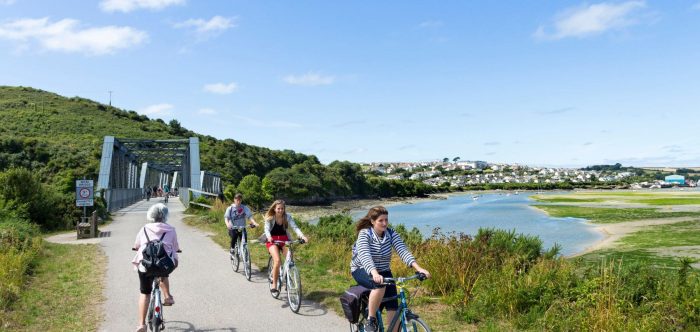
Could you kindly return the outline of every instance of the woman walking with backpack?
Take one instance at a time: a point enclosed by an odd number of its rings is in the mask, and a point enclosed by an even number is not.
[[[356,230],[358,235],[353,251],[351,266],[351,272],[353,277],[358,284],[371,290],[368,302],[368,320],[365,326],[365,332],[374,332],[379,330],[376,315],[377,309],[381,309],[380,304],[387,309],[387,321],[391,321],[398,308],[398,303],[396,299],[381,304],[382,298],[397,296],[396,285],[381,286],[384,277],[393,278],[390,265],[393,248],[404,262],[408,266],[430,278],[429,272],[418,265],[417,261],[410,252],[398,233],[388,227],[388,211],[382,206],[375,206],[369,210],[367,214],[357,222]]]
[[[145,321],[150,293],[151,293],[154,276],[149,276],[145,267],[142,263],[144,258],[142,248],[145,248],[149,242],[156,240],[161,240],[167,254],[172,260],[176,268],[178,264],[177,250],[180,250],[178,242],[175,228],[167,224],[168,212],[167,206],[161,203],[157,203],[149,208],[146,218],[150,222],[143,226],[136,235],[136,239],[133,248],[137,253],[131,262],[138,273],[140,284],[140,294],[138,302],[139,307],[137,332],[145,332],[146,328]],[[160,278],[160,289],[162,290],[164,298],[163,305],[168,306],[174,304],[174,300],[169,287],[169,278],[166,276]]]

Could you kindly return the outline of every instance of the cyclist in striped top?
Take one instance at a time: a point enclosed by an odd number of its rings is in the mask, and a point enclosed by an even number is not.
[[[372,290],[369,296],[368,309],[369,318],[365,326],[365,331],[373,332],[378,330],[376,312],[381,306],[387,310],[387,321],[392,321],[398,307],[398,300],[381,303],[383,298],[397,295],[396,285],[380,285],[385,277],[393,278],[390,268],[393,247],[404,263],[430,278],[429,272],[421,267],[410,252],[398,233],[388,227],[388,211],[382,206],[375,206],[369,210],[367,214],[357,222],[356,229],[358,236],[353,249],[353,257],[351,263],[351,273],[357,283]]]

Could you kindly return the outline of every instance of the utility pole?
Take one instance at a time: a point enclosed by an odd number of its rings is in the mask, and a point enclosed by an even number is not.
[[[110,90],[108,91],[109,93],[109,106],[111,106],[111,102],[112,92],[114,91]]]

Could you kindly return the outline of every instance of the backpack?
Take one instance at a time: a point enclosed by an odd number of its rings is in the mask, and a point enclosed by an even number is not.
[[[368,297],[371,290],[365,287],[358,285],[351,287],[342,294],[339,299],[344,313],[347,320],[352,324],[358,323],[359,316],[362,309],[362,302],[365,301],[366,302]]]
[[[146,271],[145,274],[150,277],[166,277],[175,269],[175,265],[172,259],[168,254],[165,248],[165,245],[162,241],[166,233],[163,233],[160,239],[150,240],[144,227],[144,233],[146,236],[148,242],[142,251],[143,258],[141,262]]]

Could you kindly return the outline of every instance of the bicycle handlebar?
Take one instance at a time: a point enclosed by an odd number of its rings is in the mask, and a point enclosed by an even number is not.
[[[296,239],[298,240],[288,241],[283,241],[275,240],[271,241],[271,243],[276,244],[284,244],[289,245],[298,243],[299,244],[303,244],[305,243],[304,239]]]
[[[135,248],[132,247],[131,249],[132,251],[136,251],[139,249]],[[182,253],[182,250],[180,249],[175,252],[179,253]]]
[[[423,273],[418,272],[414,275],[409,277],[387,278],[383,278],[383,283],[380,284],[383,285],[389,285],[399,283],[403,283],[410,280],[415,279],[417,279],[421,281],[424,281],[428,277]]]
[[[241,226],[232,226],[231,229],[234,229],[241,230],[245,228],[252,228],[250,229],[257,227],[253,224],[247,224],[249,225]]]

